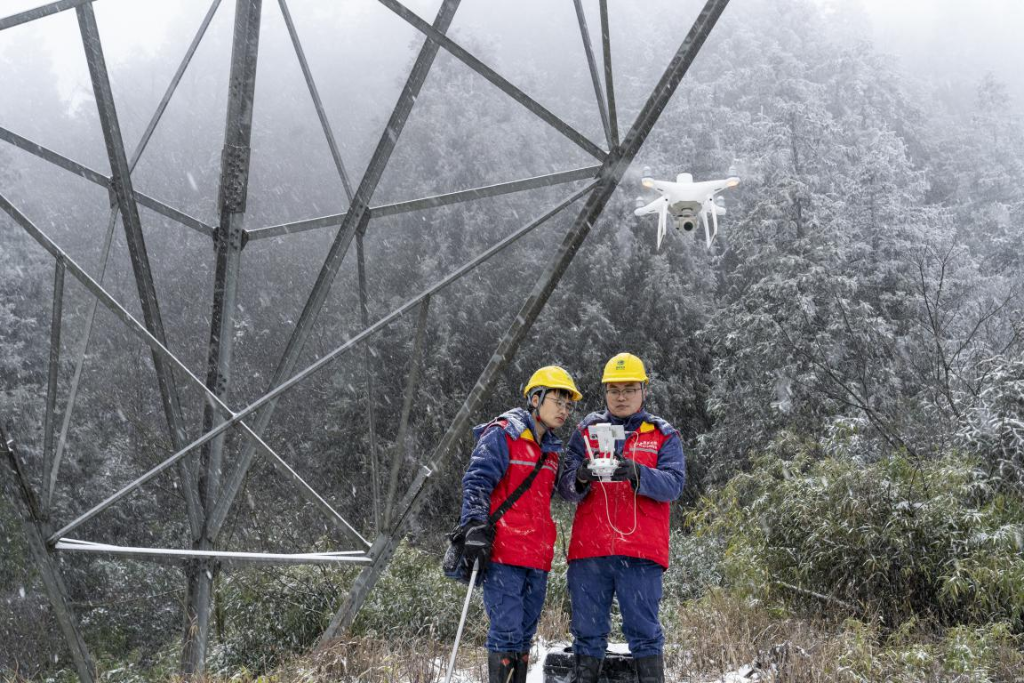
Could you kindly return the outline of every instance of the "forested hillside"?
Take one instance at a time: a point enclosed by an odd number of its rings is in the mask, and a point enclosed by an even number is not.
[[[991,73],[964,82],[905,72],[886,46],[870,42],[859,11],[827,9],[809,0],[737,0],[728,8],[626,177],[477,421],[513,405],[529,372],[551,362],[570,369],[585,395],[577,417],[601,406],[600,369],[609,356],[626,350],[643,358],[652,374],[651,409],[681,428],[688,458],[687,492],[673,507],[674,546],[665,610],[678,655],[672,664],[689,675],[729,670],[784,640],[814,651],[789,661],[793,680],[1011,680],[1021,661],[1024,621],[1024,108]],[[470,444],[450,463],[425,462],[516,314],[574,214],[572,208],[430,300],[419,386],[406,443],[395,443],[416,324],[415,310],[286,395],[265,437],[341,513],[372,538],[374,489],[387,493],[390,462],[400,458],[400,494],[420,463],[438,467],[431,494],[395,564],[357,622],[351,658],[379,656],[372,644],[453,637],[460,597],[432,573],[461,501],[459,483]],[[452,58],[441,55],[425,87],[380,190],[380,204],[585,166],[593,161]],[[148,350],[101,308],[93,331],[54,505],[54,520],[69,520],[173,453]],[[579,183],[372,220],[364,238],[370,321],[378,319],[581,187]],[[61,565],[88,643],[111,680],[159,679],[176,669],[185,585],[177,566],[66,555]],[[211,671],[222,676],[257,676],[309,650],[338,606],[354,573],[328,569],[226,569],[218,577]],[[269,61],[257,85],[248,229],[342,211],[345,201],[296,68],[283,59]],[[0,216],[0,416],[40,481],[53,262],[8,216]],[[246,406],[263,394],[337,227],[249,242],[243,252],[230,405]],[[214,224],[231,21],[222,17],[134,177],[138,189]],[[0,496],[0,679],[70,677],[72,670],[27,551],[12,498]],[[98,280],[109,207],[106,191],[0,143],[0,190]],[[171,350],[205,377],[214,255],[209,239],[144,209],[142,215]],[[251,469],[226,533],[230,548],[274,552],[337,548],[339,539],[267,462]],[[564,53],[509,53],[468,26],[453,36],[596,141],[602,137],[577,33],[565,38]],[[0,124],[107,173],[95,108],[87,95],[70,105],[51,67],[28,83],[12,67],[1,87],[31,95]],[[654,222],[632,216],[643,165],[660,177],[719,178],[734,163],[743,182],[728,193],[717,240],[706,250],[702,234],[671,231],[656,251]],[[82,538],[138,546],[187,547],[185,502],[172,470],[81,528]],[[622,125],[627,127],[684,33],[697,4],[685,3],[676,32],[650,26],[640,7],[617,7],[622,55],[616,75]],[[406,73],[398,69],[373,93],[376,115],[347,119],[345,78],[318,77],[354,177],[360,176]],[[298,367],[305,367],[361,330],[355,251],[347,256]],[[179,59],[181,46],[166,46],[119,66],[114,85],[130,148],[141,132],[163,84],[152,84],[154,64]],[[58,410],[61,419],[91,297],[68,279]],[[120,224],[102,282],[135,315],[140,310]],[[190,438],[201,435],[203,395],[181,381]],[[14,31],[0,49],[0,72],[28,50]],[[565,592],[553,577],[548,613],[565,614]],[[376,456],[370,449],[366,401],[376,407]],[[548,615],[545,634],[568,638],[564,620]],[[308,41],[329,41],[328,29],[307,23]],[[245,443],[229,439],[228,464]],[[570,507],[557,501],[556,516],[569,520]],[[264,32],[280,30],[279,17],[265,21]]]

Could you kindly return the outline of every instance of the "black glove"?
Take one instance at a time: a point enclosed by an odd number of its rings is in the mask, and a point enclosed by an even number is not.
[[[588,466],[590,460],[582,460],[576,472],[576,487],[577,491],[581,491],[585,487],[597,479],[597,478]]]
[[[478,520],[470,520],[462,528],[465,538],[463,559],[469,572],[472,572],[474,563],[479,562],[479,571],[483,574],[489,562],[494,538],[494,529],[484,521]]]
[[[611,479],[615,482],[628,481],[635,492],[639,487],[640,472],[644,467],[632,459],[623,459],[620,464],[613,473]]]

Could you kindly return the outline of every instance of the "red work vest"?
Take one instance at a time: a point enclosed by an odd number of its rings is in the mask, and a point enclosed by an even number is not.
[[[593,482],[587,495],[576,507],[568,560],[617,555],[653,560],[667,569],[669,558],[669,503],[657,501],[645,496],[635,494],[629,481],[607,483]],[[668,437],[650,423],[643,422],[638,430],[628,435],[623,450],[623,456],[651,468],[656,468],[659,450]],[[596,439],[590,441],[591,448],[596,453],[598,449]],[[590,439],[589,432],[584,437]]]
[[[497,523],[491,559],[495,562],[550,571],[553,557],[556,529],[551,513],[551,499],[555,484],[558,462],[558,453],[543,453],[528,428],[516,439],[506,433],[509,456],[508,469],[491,494],[491,515],[531,473],[540,457],[546,456],[546,461],[530,486],[505,513]]]

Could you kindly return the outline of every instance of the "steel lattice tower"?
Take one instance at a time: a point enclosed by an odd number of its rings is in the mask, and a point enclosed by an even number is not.
[[[245,229],[256,71],[263,0],[236,0],[227,109],[219,186],[219,222],[212,226],[133,188],[132,174],[221,3],[213,1],[135,150],[129,155],[123,140],[91,0],[61,0],[0,20],[0,31],[70,9],[76,13],[111,172],[106,176],[0,126],[1,140],[106,189],[112,197],[105,257],[119,216],[123,225],[143,320],[137,318],[0,191],[0,208],[55,259],[54,287],[43,447],[43,490],[35,492],[11,437],[0,433],[0,446],[31,552],[81,680],[95,681],[95,669],[70,607],[55,557],[65,551],[184,561],[188,578],[187,628],[183,646],[182,673],[202,673],[209,633],[213,577],[220,563],[354,563],[363,568],[321,640],[326,643],[350,625],[389,561],[430,486],[431,470],[423,465],[402,497],[398,497],[398,462],[374,464],[376,537],[370,540],[346,520],[261,437],[270,424],[280,397],[334,360],[361,347],[373,335],[407,314],[418,312],[411,368],[423,352],[423,333],[431,297],[558,214],[581,202],[575,217],[427,463],[444,463],[520,346],[727,5],[729,0],[707,0],[631,126],[620,134],[615,97],[607,0],[599,0],[603,64],[596,58],[581,0],[573,0],[605,140],[591,141],[446,35],[461,0],[444,0],[432,23],[424,20],[396,0],[377,0],[426,37],[363,176],[354,184],[343,161],[285,0],[277,0],[348,203],[345,213],[261,228]],[[376,191],[438,51],[444,50],[596,160],[591,166],[391,204],[373,204]],[[85,354],[97,307],[102,305],[150,349],[169,436],[176,453],[59,528],[50,521],[51,504]],[[362,240],[371,219],[576,181],[587,182],[548,210],[371,324],[367,315]],[[229,406],[225,400],[232,382],[232,345],[242,248],[250,241],[327,226],[339,228],[264,394],[246,407]],[[211,238],[217,254],[206,379],[198,377],[168,349],[138,206],[144,207]],[[353,544],[351,550],[290,555],[218,551],[220,535],[255,455],[262,455]],[[133,548],[73,539],[69,534],[145,484],[173,468],[184,491],[192,546],[188,549]],[[357,251],[363,330],[307,367],[297,368],[299,357],[353,241]],[[94,298],[59,434],[55,415],[65,276],[76,279]],[[205,396],[202,437],[187,441],[178,383],[183,380],[201,390]],[[222,479],[224,439],[231,429],[246,442],[240,456]],[[419,379],[415,371],[407,378],[398,442],[408,427],[409,407]],[[367,423],[373,443],[375,426],[371,401]]]

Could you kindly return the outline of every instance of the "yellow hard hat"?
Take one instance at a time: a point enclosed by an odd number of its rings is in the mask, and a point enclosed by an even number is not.
[[[627,353],[619,353],[607,362],[601,381],[605,384],[610,383],[648,382],[648,377],[642,360],[634,355]]]
[[[572,378],[566,370],[558,366],[552,365],[543,367],[534,372],[527,383],[523,391],[524,396],[529,396],[531,391],[539,387],[550,389],[561,389],[569,392],[573,401],[579,401],[582,397]]]

